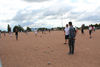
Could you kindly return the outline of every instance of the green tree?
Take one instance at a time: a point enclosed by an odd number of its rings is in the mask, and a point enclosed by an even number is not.
[[[23,26],[22,28],[19,24],[18,26],[14,26],[13,31],[14,33],[16,28],[19,32],[23,32],[24,31]]]
[[[64,27],[57,27],[57,30],[64,30]]]
[[[26,30],[29,32],[31,32],[31,28],[29,27],[28,26]]]
[[[19,24],[18,27],[19,32],[23,32],[24,31],[23,26],[22,28]]]
[[[18,32],[19,30],[18,26],[14,26],[13,31],[14,33],[17,28]]]
[[[11,28],[9,24],[8,25],[7,29],[9,34],[10,31],[11,33]]]

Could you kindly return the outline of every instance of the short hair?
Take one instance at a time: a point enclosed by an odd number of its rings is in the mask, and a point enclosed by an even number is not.
[[[72,25],[72,22],[70,20],[69,25]]]

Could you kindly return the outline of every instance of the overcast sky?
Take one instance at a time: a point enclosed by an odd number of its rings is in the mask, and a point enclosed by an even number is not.
[[[66,26],[64,25],[70,21],[72,21],[74,26],[79,26],[77,27],[81,26],[81,24],[89,25],[90,24],[100,23],[100,0],[0,0],[0,29],[5,30],[7,29],[7,25],[10,24],[12,28],[14,25],[18,25],[18,24],[24,27],[25,29],[28,26],[33,28],[36,27],[47,27],[49,28],[51,27]]]

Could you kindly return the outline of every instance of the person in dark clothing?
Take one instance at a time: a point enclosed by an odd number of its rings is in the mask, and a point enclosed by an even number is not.
[[[44,29],[42,29],[42,34],[44,34]]]
[[[49,30],[49,34],[51,32],[50,28]]]
[[[81,27],[81,33],[84,34],[84,23]]]
[[[72,22],[69,22],[69,27],[70,25],[69,30],[69,53],[67,54],[74,54],[74,50],[75,38],[76,35],[74,27],[72,26]]]
[[[18,40],[18,29],[15,29],[16,40]]]

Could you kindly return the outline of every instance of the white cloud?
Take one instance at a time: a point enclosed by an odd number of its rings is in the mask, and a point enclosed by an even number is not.
[[[62,23],[60,22],[63,22],[63,26],[71,20],[75,26],[79,26],[84,23],[88,25],[88,24],[95,23],[99,23],[99,20],[98,22],[100,15],[99,17],[100,11],[100,1],[98,0],[25,0],[27,1],[21,0],[0,0],[0,25],[2,25],[2,27],[0,27],[0,29],[6,29],[6,25],[9,24],[12,26],[16,24],[19,24],[23,26],[23,27],[27,26],[34,27],[41,27],[45,26],[46,27],[51,27],[49,26],[53,27],[62,26]]]

